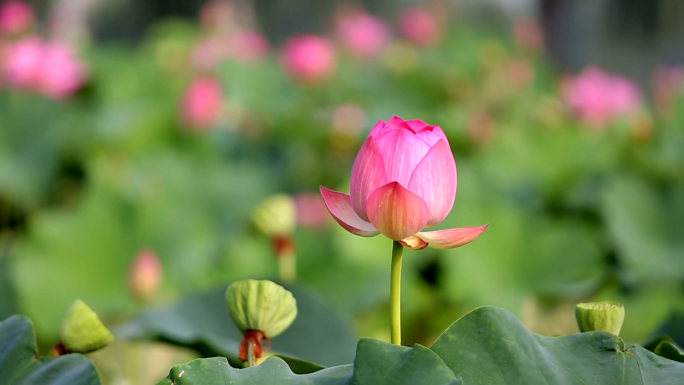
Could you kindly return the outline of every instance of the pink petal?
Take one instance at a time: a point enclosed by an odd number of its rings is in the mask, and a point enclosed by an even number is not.
[[[446,217],[453,207],[457,186],[457,173],[456,166],[453,155],[445,141],[439,140],[430,150],[416,167],[408,184],[408,189],[422,198],[428,206],[430,216],[427,226],[433,226],[439,223]]]
[[[418,132],[417,136],[426,141],[430,146],[434,146],[435,143],[440,139],[441,139],[449,145],[448,140],[443,132],[439,126],[428,126],[431,128]]]
[[[366,210],[366,204],[368,197],[374,190],[388,182],[386,175],[383,158],[374,138],[369,137],[359,151],[353,166],[350,185],[350,193],[352,206],[357,215],[365,221],[368,221]]]
[[[418,164],[431,148],[426,142],[415,135],[412,131],[403,129],[398,129],[386,132],[378,137],[376,137],[376,141],[381,154],[385,162],[385,170],[388,181],[396,181],[400,183],[404,186],[408,186],[411,175]]]
[[[399,241],[402,245],[413,250],[421,250],[428,246],[428,243],[423,240],[415,235],[406,238]]]
[[[376,137],[385,132],[386,123],[382,120],[381,120],[376,123],[376,124],[371,131],[369,135],[369,137]]]
[[[401,118],[397,116],[393,116],[387,123],[387,126],[389,126],[395,129],[407,129],[412,131],[415,132],[409,124]]]
[[[474,240],[484,232],[488,226],[488,224],[483,226],[477,227],[457,228],[417,233],[416,236],[427,242],[429,247],[437,249],[450,249],[462,246]]]
[[[367,204],[367,210],[368,216],[371,222],[381,233],[394,240],[398,241],[413,235],[422,229],[428,221],[429,213],[426,203],[420,197],[408,190],[396,182],[391,182],[371,192]]]
[[[321,186],[320,190],[326,205],[334,219],[346,230],[353,234],[365,237],[371,237],[379,234],[372,224],[365,221],[358,217],[352,207],[349,195],[331,190]]]

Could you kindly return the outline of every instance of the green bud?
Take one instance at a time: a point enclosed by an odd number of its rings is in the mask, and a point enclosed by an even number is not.
[[[236,281],[230,285],[226,292],[226,298],[230,314],[236,325],[243,333],[248,330],[260,330],[269,338],[277,336],[290,326],[297,316],[297,305],[292,293],[275,283],[267,280],[250,280]]]
[[[582,332],[595,331],[603,331],[618,335],[621,329],[625,316],[624,305],[608,301],[603,302],[581,303],[576,306],[576,317],[579,327]]]
[[[294,200],[291,196],[284,194],[278,194],[268,198],[255,208],[251,217],[252,221],[257,229],[264,234],[270,237],[285,236],[292,234],[296,228],[297,220],[296,206]]]
[[[109,344],[114,338],[112,334],[102,323],[95,312],[94,312],[81,300],[76,300],[72,305],[62,323],[60,331],[60,339],[64,346],[72,352],[81,353],[86,353],[98,350]]]

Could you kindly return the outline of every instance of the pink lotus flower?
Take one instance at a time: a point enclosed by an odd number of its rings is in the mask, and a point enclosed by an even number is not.
[[[635,110],[639,107],[641,96],[638,87],[633,83],[625,78],[615,75],[611,75],[596,67],[587,67],[580,75],[563,79],[561,86],[564,99],[569,106],[583,121],[597,128],[602,128],[617,118]]]
[[[216,79],[209,77],[201,77],[194,80],[186,91],[181,106],[181,118],[183,123],[196,130],[206,129],[215,124],[219,117],[221,110],[223,99],[223,93],[221,85]]]
[[[34,14],[33,7],[29,4],[22,1],[12,0],[0,5],[0,33],[15,34],[25,31],[33,25],[34,21]]]
[[[5,59],[3,67],[3,75],[7,82],[11,87],[23,89],[32,89],[36,88],[39,82],[39,73],[42,59],[43,49],[43,44],[41,40],[35,37],[29,37],[10,45],[5,54]]]
[[[404,9],[399,16],[399,29],[403,36],[415,44],[421,46],[432,46],[439,42],[442,36],[442,26],[441,22],[434,14],[427,10],[417,6]]]
[[[321,187],[321,192],[328,209],[337,222],[348,231],[356,235],[370,237],[380,233],[410,248],[418,250],[428,246],[439,249],[448,249],[465,245],[479,236],[487,226],[420,232],[424,227],[437,225],[447,216],[453,206],[457,185],[456,164],[446,137],[439,126],[430,126],[420,120],[405,121],[397,116],[386,122],[382,121],[377,123],[357,155],[352,171],[349,195]]]
[[[150,249],[143,249],[137,255],[130,267],[128,279],[128,287],[130,291],[135,297],[143,299],[150,299],[158,290],[163,278],[163,269],[158,257],[154,251]]]
[[[312,35],[305,35],[290,39],[284,46],[281,58],[281,62],[287,72],[295,79],[308,83],[315,83],[323,80],[328,77],[334,72],[336,63],[336,55],[334,47],[330,41],[323,37]]]
[[[82,86],[86,79],[86,72],[83,63],[78,59],[70,46],[63,44],[55,42],[44,44],[40,71],[40,83],[39,88],[43,94],[54,99],[64,99],[76,92]]]
[[[14,88],[37,91],[51,98],[61,100],[71,95],[81,87],[86,79],[86,68],[74,53],[70,46],[56,42],[44,42],[35,37],[28,37],[13,44],[8,51],[3,71],[8,84]]]
[[[231,35],[228,42],[229,50],[232,58],[237,61],[245,63],[254,63],[263,60],[268,53],[269,49],[269,44],[267,39],[260,33],[256,31],[240,30],[242,31],[237,31]]]
[[[337,26],[337,31],[345,47],[355,56],[362,59],[371,59],[378,56],[389,41],[389,32],[387,26],[382,21],[363,11],[356,10],[341,16],[338,21]]]

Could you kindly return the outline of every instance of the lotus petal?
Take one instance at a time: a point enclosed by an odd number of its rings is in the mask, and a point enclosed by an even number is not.
[[[489,224],[483,226],[477,227],[457,228],[424,232],[420,232],[415,235],[428,243],[429,247],[437,249],[450,249],[462,246],[472,241],[481,235],[485,231]]]
[[[371,222],[381,233],[394,240],[399,241],[416,233],[422,229],[428,221],[429,213],[427,205],[422,198],[403,187],[399,182],[391,182],[373,191],[369,197],[367,204],[367,208],[368,216]]]
[[[452,208],[454,203],[457,186],[457,173],[455,161],[448,144],[444,140],[439,140],[430,150],[416,167],[407,186],[409,190],[415,193],[423,199],[427,205],[430,213],[430,217],[426,226],[433,226],[439,223],[448,215]]]
[[[352,207],[350,196],[346,194],[328,189],[321,186],[320,190],[327,208],[335,220],[346,230],[353,234],[365,237],[370,237],[380,234],[371,223],[365,221],[358,216]]]
[[[371,192],[388,182],[386,175],[384,161],[379,149],[374,138],[370,136],[361,148],[357,156],[352,169],[350,188],[350,194],[353,209],[360,218],[367,222],[366,203]]]

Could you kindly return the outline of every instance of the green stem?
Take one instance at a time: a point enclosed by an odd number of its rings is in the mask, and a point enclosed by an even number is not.
[[[403,252],[403,247],[400,242],[394,240],[392,252],[391,275],[390,306],[391,316],[391,343],[397,345],[401,345],[401,272]]]
[[[278,256],[278,263],[279,273],[280,279],[282,283],[291,284],[295,282],[297,277],[296,266],[296,254],[293,252],[289,252]]]
[[[248,367],[252,367],[256,366],[257,362],[256,358],[254,354],[254,343],[250,340],[248,344],[247,356],[248,362],[247,360]]]

